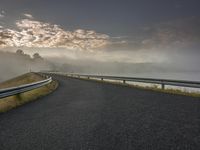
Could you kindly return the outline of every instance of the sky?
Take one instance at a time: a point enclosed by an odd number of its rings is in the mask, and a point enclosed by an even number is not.
[[[185,64],[188,68],[191,66],[198,68],[200,52],[200,9],[200,0],[97,0],[8,0],[0,0],[0,51],[15,51],[20,48],[29,53],[39,52],[42,56],[47,57],[67,58],[75,60],[91,60],[107,62],[138,63],[168,63]]]

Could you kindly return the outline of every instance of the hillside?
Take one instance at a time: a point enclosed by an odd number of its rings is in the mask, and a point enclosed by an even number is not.
[[[37,52],[35,56],[31,56],[23,53],[23,51],[19,51],[19,49],[16,53],[6,52],[0,51],[0,82],[7,80],[25,73],[31,71],[35,71],[35,72],[46,69],[49,69],[51,65],[38,54],[37,55]]]
[[[37,99],[42,96],[44,96],[51,93],[52,92],[57,88],[58,84],[56,81],[54,81],[47,85],[34,90],[29,91],[24,93],[9,97],[1,99],[0,100],[0,113],[3,112],[7,111],[14,108],[29,102]],[[43,77],[37,74],[33,73],[29,73],[22,75],[12,79],[4,82],[0,84],[0,89],[16,86],[20,85],[25,84],[36,82],[44,79]]]

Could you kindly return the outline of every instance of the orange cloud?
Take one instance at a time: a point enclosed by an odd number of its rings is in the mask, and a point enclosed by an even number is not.
[[[91,51],[95,49],[104,47],[109,44],[110,38],[108,35],[95,32],[96,31],[79,29],[74,31],[67,31],[61,28],[60,26],[29,19],[23,19],[16,22],[16,23],[18,30],[0,28],[0,42],[1,40],[0,46],[9,47],[31,47],[58,48],[64,48],[74,50],[86,50]],[[28,13],[26,16],[29,15]]]

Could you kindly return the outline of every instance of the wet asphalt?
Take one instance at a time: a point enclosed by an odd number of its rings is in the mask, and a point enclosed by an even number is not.
[[[200,98],[196,98],[184,96],[168,94],[116,85],[76,79],[53,75],[53,78],[59,82],[59,88],[51,94],[40,99],[0,115],[0,150],[135,150],[166,150],[196,150],[200,149]]]

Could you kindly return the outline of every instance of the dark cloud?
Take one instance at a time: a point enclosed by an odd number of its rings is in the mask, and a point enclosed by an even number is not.
[[[200,44],[200,18],[198,17],[192,17],[190,18],[180,19],[172,21],[155,24],[154,25],[141,27],[136,33],[135,35],[127,37],[114,37],[112,43],[108,46],[107,50],[112,51],[119,50],[126,51],[124,50],[134,51],[143,50],[145,49],[150,51],[151,49],[155,50],[156,49],[161,51],[164,50],[169,49],[167,50],[194,48],[198,48],[200,47],[199,42]]]
[[[145,35],[141,42],[141,46],[146,47],[173,47],[180,48],[190,46],[194,44],[196,44],[200,42],[200,27],[199,29],[200,23],[200,18],[194,17],[192,18],[182,19],[168,22],[157,24],[144,30],[142,34],[144,34]]]

